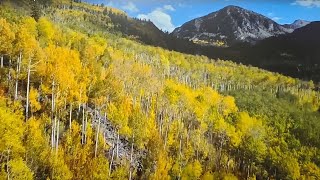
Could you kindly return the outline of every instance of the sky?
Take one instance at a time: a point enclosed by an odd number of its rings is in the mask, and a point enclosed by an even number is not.
[[[177,27],[195,18],[203,16],[229,5],[235,5],[250,10],[254,11],[270,18],[280,24],[289,24],[298,19],[313,21],[320,21],[320,0],[85,0],[90,3],[98,4],[102,3],[107,6],[111,6],[125,11],[129,16],[150,20],[161,30],[171,32]]]

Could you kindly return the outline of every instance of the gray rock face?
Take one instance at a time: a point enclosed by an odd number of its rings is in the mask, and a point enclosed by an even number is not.
[[[109,120],[108,117],[106,117],[97,110],[92,109],[88,107],[86,109],[89,113],[93,119],[92,124],[96,129],[100,120],[100,133],[103,134],[104,138],[106,142],[110,147],[107,157],[108,157],[111,163],[112,155],[114,160],[112,167],[118,166],[119,160],[123,160],[130,161],[131,153],[131,142],[127,139],[123,137],[120,135],[118,140],[118,132],[117,130]],[[145,152],[143,150],[139,150],[135,147],[133,147],[133,152],[131,165],[135,168],[139,168],[142,163],[141,164],[141,159],[145,156]],[[116,161],[117,157],[118,155],[118,161]]]
[[[281,26],[274,21],[260,14],[242,8],[237,6],[228,6],[220,10],[199,18],[189,21],[173,31],[172,34],[177,37],[191,40],[196,41],[205,41],[212,42],[221,41],[225,42],[229,45],[239,42],[246,42],[253,43],[259,40],[264,39],[269,37],[292,32],[294,30],[292,29]]]

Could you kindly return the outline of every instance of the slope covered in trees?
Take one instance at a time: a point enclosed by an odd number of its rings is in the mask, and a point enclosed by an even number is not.
[[[0,82],[0,179],[172,179],[298,179],[320,179],[320,149],[319,118],[320,93],[313,90],[314,86],[312,82],[306,82],[255,68],[220,60],[213,60],[203,56],[193,56],[144,45],[120,36],[112,31],[108,31],[104,23],[109,17],[94,13],[89,5],[74,3],[72,9],[68,6],[50,6],[44,9],[37,21],[29,15],[33,13],[14,9],[10,4],[2,4],[0,10],[0,52],[1,57]]]

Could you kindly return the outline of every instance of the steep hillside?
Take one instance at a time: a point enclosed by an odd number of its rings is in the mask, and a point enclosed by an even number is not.
[[[95,10],[100,7],[81,4],[70,6],[66,4],[45,7],[37,21],[30,16],[39,12],[32,10],[23,12],[15,6],[1,5],[0,12],[0,179],[183,179],[320,179],[320,122],[320,93],[314,90],[314,84],[260,69],[227,61],[211,59],[204,56],[188,55],[142,44],[134,38],[120,35],[114,28],[115,24],[104,14]]]

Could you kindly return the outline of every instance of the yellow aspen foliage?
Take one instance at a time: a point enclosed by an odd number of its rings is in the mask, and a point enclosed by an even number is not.
[[[82,103],[86,102],[86,86],[87,84],[86,73],[84,73],[79,57],[79,53],[73,50],[66,48],[50,45],[44,49],[45,58],[43,58],[36,67],[39,76],[42,78],[44,82],[41,86],[43,92],[47,94],[51,94],[52,92],[51,88],[53,81],[55,84],[55,89],[59,90],[60,96],[61,101],[56,101],[58,106],[60,102],[63,104],[65,98],[72,102],[72,100],[78,100]]]
[[[4,100],[1,96],[0,99],[0,149],[0,153],[4,155],[8,155],[11,157],[15,157],[24,152],[25,150],[23,146],[22,141],[23,135],[25,128],[21,115],[18,115],[10,110],[6,105],[5,98]]]
[[[281,171],[286,173],[287,174],[286,177],[288,179],[298,179],[300,176],[300,168],[298,160],[290,155],[291,154],[286,154],[282,155],[281,167]]]
[[[227,135],[228,138],[230,138],[231,144],[236,147],[240,144],[241,140],[240,136],[239,138],[239,133],[237,132],[235,127],[232,125],[224,121],[224,119],[220,118],[215,122],[214,129],[215,131],[220,133],[223,134]]]
[[[118,167],[112,172],[111,177],[112,180],[121,180],[128,179],[128,172],[129,172],[127,167],[125,166],[121,166],[119,167]]]
[[[165,95],[168,99],[170,104],[176,104],[178,101],[180,93],[176,90],[174,88],[175,85],[173,81],[168,81],[167,80],[165,89],[164,91]]]
[[[99,60],[100,56],[102,56],[103,55],[106,48],[106,40],[98,36],[95,36],[88,39],[87,39],[85,47],[83,52],[83,61],[87,63],[85,64],[90,64],[92,65],[95,61]]]
[[[43,17],[41,17],[38,21],[37,27],[39,35],[40,41],[43,45],[46,45],[51,44],[55,34],[55,29],[53,25],[47,18]]]
[[[28,18],[24,20],[23,19],[23,23],[19,25],[19,31],[17,31],[16,38],[17,43],[15,48],[18,53],[22,51],[22,53],[24,57],[23,59],[26,61],[30,60],[27,58],[32,58],[38,46],[38,41],[36,40],[37,32],[36,27],[36,23],[34,19],[32,18]]]
[[[64,154],[63,154],[64,152],[60,150],[59,150],[58,154],[52,154],[52,156],[53,157],[49,158],[50,167],[52,174],[52,179],[62,179],[67,180],[72,179],[73,176],[72,173],[66,164],[63,158]]]
[[[232,174],[228,174],[230,173],[226,174],[225,174],[222,179],[225,180],[238,180],[238,178]]]
[[[128,39],[125,34],[129,32],[136,33],[151,23],[110,13],[110,9],[85,3],[63,0],[54,0],[53,6],[46,4],[39,22],[28,16],[29,10],[21,6],[17,11],[15,1],[0,2],[0,58],[9,62],[0,71],[0,179],[126,179],[153,179],[157,180],[180,179],[203,179],[207,180],[220,179],[320,179],[319,166],[319,136],[318,127],[320,95],[314,83],[288,77],[260,69],[222,60],[214,60],[204,56],[194,56],[145,45],[134,38]],[[155,39],[141,38],[141,41],[148,40],[152,43]],[[115,32],[125,30],[124,36]],[[178,48],[183,51],[193,50],[189,48]],[[24,109],[27,121],[22,120]],[[132,27],[137,25],[138,29],[132,31]],[[127,21],[132,23],[125,29]],[[165,38],[161,44],[171,40]],[[106,119],[101,117],[106,112]],[[224,46],[220,41],[216,44]],[[112,143],[112,149],[107,145]]]
[[[41,109],[41,105],[38,100],[39,96],[39,94],[37,90],[33,88],[31,88],[29,96],[30,105],[31,109],[31,112],[36,112]]]
[[[215,179],[214,175],[210,172],[205,172],[204,175],[199,179],[204,180],[215,180]]]
[[[159,180],[169,180],[171,179],[169,173],[170,170],[172,166],[172,160],[171,158],[167,156],[165,151],[160,151],[157,156],[158,156],[157,159],[156,164],[156,168],[155,172],[151,175],[150,179]]]
[[[175,159],[174,163],[171,169],[171,175],[174,177],[180,177],[182,172],[181,173],[180,163],[178,159]]]
[[[67,131],[65,143],[63,145],[65,152],[65,163],[72,173],[74,179],[88,179],[93,175],[94,171],[98,177],[100,173],[105,173],[106,169],[101,169],[101,171],[97,170],[94,164],[101,168],[101,161],[102,160],[93,159],[94,153],[93,138],[93,134],[92,127],[90,123],[87,124],[85,132],[86,132],[86,137],[85,144],[82,144],[81,141],[83,137],[81,135],[81,128],[77,122],[73,122],[71,130]]]
[[[192,163],[188,163],[184,169],[183,168],[182,178],[180,179],[184,180],[188,180],[199,179],[202,174],[202,168],[201,163],[197,160],[196,160]]]
[[[37,28],[37,22],[33,19],[35,18],[29,17],[25,17],[27,18],[23,18],[20,25],[25,28],[26,28],[28,32],[29,32],[31,36],[37,37],[38,33]]]
[[[170,73],[170,63],[168,57],[164,54],[160,54],[160,61],[161,65],[163,68],[163,74],[165,75]]]
[[[248,113],[244,112],[241,112],[239,115],[239,119],[237,125],[237,129],[241,131],[243,135],[251,136],[255,138],[256,139],[262,139],[265,135],[265,130],[261,120],[259,120],[253,117],[250,117]]]
[[[22,159],[23,158],[17,158],[17,159],[10,160],[8,164],[9,174],[7,175],[8,179],[21,180],[32,180],[33,178],[33,174],[31,170],[30,170],[26,164]]]
[[[108,109],[107,111],[109,116],[108,116],[111,122],[114,123],[115,127],[117,127],[120,132],[120,134],[129,135],[131,134],[131,131],[128,125],[129,117],[131,115],[132,111],[132,102],[127,97],[123,97],[122,99],[122,103],[121,103],[117,106],[113,103],[109,103],[108,105]]]
[[[25,145],[26,147],[26,155],[28,158],[28,165],[33,169],[42,169],[48,166],[48,159],[50,155],[50,149],[46,138],[44,133],[42,129],[44,128],[43,126],[45,122],[48,118],[47,117],[43,117],[40,119],[31,118],[27,121]],[[41,176],[45,176],[44,172]]]
[[[109,176],[109,163],[107,159],[104,155],[102,155],[95,158],[94,157],[93,164],[93,168],[92,166],[93,172],[93,179],[98,180],[105,180],[112,179]]]
[[[264,141],[265,135],[265,129],[262,123],[262,121],[255,118],[250,117],[247,113],[243,112],[240,115],[239,120],[237,124],[237,129],[241,132],[238,132],[242,134],[242,145],[245,150],[246,150],[249,157],[250,158],[256,157],[258,161],[262,160],[267,150],[267,147]]]
[[[149,140],[150,139],[151,139],[153,131],[157,130],[156,129],[156,125],[155,127],[154,120],[155,116],[153,112],[152,114],[151,112],[150,117],[146,117],[142,112],[141,108],[139,106],[135,106],[134,108],[133,106],[133,111],[129,119],[129,123],[128,121],[129,126],[132,130],[133,135],[135,144],[140,148],[143,148],[145,144],[147,144]]]
[[[184,125],[181,121],[177,120],[174,120],[169,127],[168,135],[167,139],[167,143],[168,147],[173,147],[171,148],[178,149],[179,147],[179,136],[181,132],[182,129],[183,131],[183,127]]]
[[[302,179],[311,179],[313,180],[320,179],[320,169],[316,164],[309,162],[305,164],[304,164],[301,169]]]
[[[0,40],[0,54],[3,53],[10,53],[12,51],[13,41],[15,38],[15,33],[14,33],[12,25],[5,20],[7,19],[0,18],[0,35],[1,33]]]
[[[223,98],[219,105],[221,106],[219,108],[221,113],[225,116],[229,115],[229,114],[237,111],[238,109],[235,103],[235,101],[234,97],[228,96],[227,96]]]

